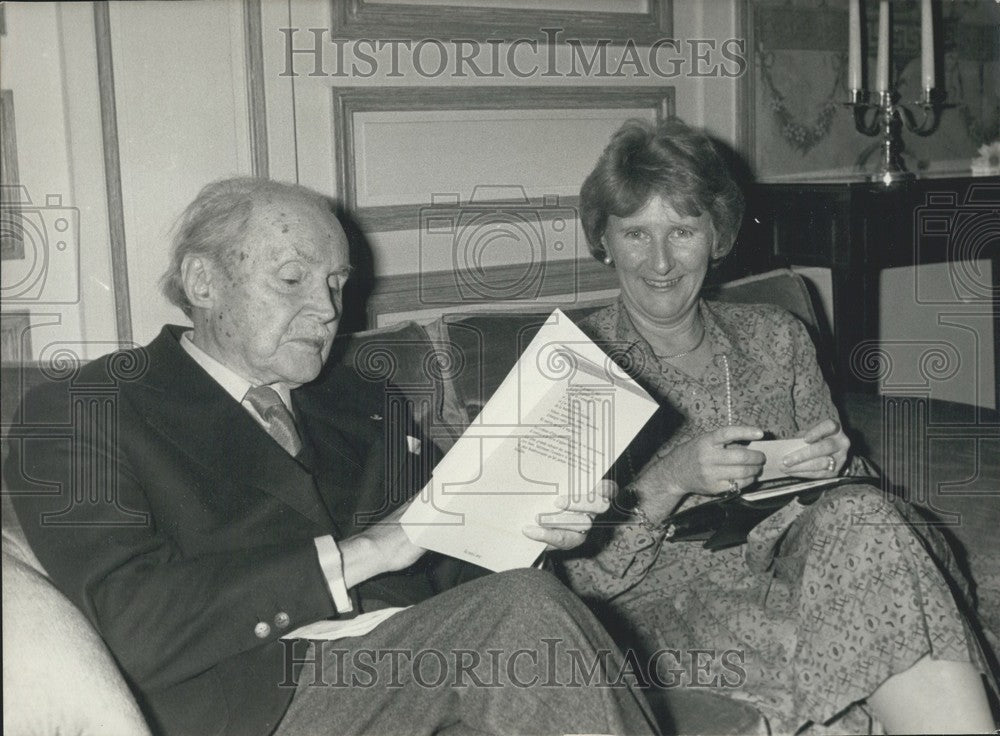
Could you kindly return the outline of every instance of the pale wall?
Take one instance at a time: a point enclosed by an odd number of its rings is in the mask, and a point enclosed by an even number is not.
[[[6,261],[3,269],[4,311],[31,311],[31,346],[34,357],[46,356],[58,350],[68,350],[85,360],[112,350],[116,338],[102,153],[92,9],[89,4],[6,3],[7,34],[0,44],[0,85],[13,91],[20,180],[46,227],[47,238],[34,238],[26,243],[27,256],[50,257],[46,273],[38,272],[37,290],[9,289],[20,281],[19,262]],[[63,213],[79,226],[71,229],[66,248],[61,250],[53,224]]]
[[[164,267],[171,223],[203,184],[217,178],[250,172],[242,3],[237,0],[192,0],[188,2],[111,3],[111,17],[132,318],[135,340],[151,340],[162,323],[184,318],[159,295],[157,280]],[[68,291],[78,279],[82,302],[63,306],[32,304],[33,321],[54,323],[34,332],[36,358],[44,344],[90,342],[76,349],[88,358],[106,351],[115,334],[91,4],[7,4],[8,34],[2,46],[2,85],[15,91],[21,178],[37,202],[47,194],[62,194],[63,205],[80,208],[80,266],[75,276],[53,271],[51,289]],[[283,65],[283,38],[276,29],[289,25],[307,28],[328,23],[326,2],[263,0],[263,31],[270,173],[275,178],[299,181],[336,196],[330,99],[331,79],[278,78]],[[980,316],[970,316],[972,330],[936,325],[938,312],[917,305],[904,286],[916,280],[911,269],[901,276],[887,274],[883,291],[883,326],[896,339],[929,340],[937,329],[962,348],[963,374],[934,387],[935,396],[992,404],[993,367],[988,348],[993,332]],[[673,80],[635,79],[629,84],[673,84],[678,114],[694,124],[704,125],[724,140],[734,141],[739,127],[735,84],[732,79],[679,77]],[[737,0],[675,1],[675,37],[724,39],[735,35]],[[380,274],[402,274],[416,271],[415,232],[376,233],[372,238]],[[338,84],[435,84],[411,74],[402,79],[337,80]],[[510,80],[457,80],[463,84],[511,84]],[[596,157],[597,150],[580,151],[585,166]],[[566,84],[566,80],[536,79],[531,84]],[[572,84],[601,84],[607,81],[582,79]],[[822,272],[811,274],[822,283],[829,275]]]

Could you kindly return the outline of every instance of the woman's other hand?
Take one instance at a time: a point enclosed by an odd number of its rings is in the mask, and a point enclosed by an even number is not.
[[[798,435],[808,443],[806,447],[790,453],[782,460],[783,469],[787,474],[799,477],[815,479],[831,478],[839,475],[847,460],[850,442],[838,422],[832,419],[825,419]]]
[[[757,427],[736,425],[724,427],[701,435],[677,446],[667,453],[650,461],[631,485],[639,498],[639,506],[652,521],[660,521],[668,516],[684,496],[690,493],[701,495],[717,495],[746,487],[752,483],[761,472],[766,458],[764,454],[735,443],[757,440],[763,438],[763,431]]]

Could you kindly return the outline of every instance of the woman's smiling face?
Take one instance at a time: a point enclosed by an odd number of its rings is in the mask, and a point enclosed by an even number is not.
[[[712,258],[718,256],[717,237],[710,215],[705,211],[698,217],[680,215],[665,196],[654,194],[640,209],[625,217],[609,216],[602,242],[606,251],[615,262],[626,308],[635,321],[651,328],[676,326],[683,323],[696,307],[702,285]]]

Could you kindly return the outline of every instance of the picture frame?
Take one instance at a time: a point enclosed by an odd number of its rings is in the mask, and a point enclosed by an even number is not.
[[[382,171],[372,170],[371,157],[357,155],[365,149],[366,121],[380,123],[388,130],[400,129],[399,141],[411,141],[414,129],[433,131],[453,129],[474,136],[486,125],[500,134],[517,138],[521,126],[545,126],[550,134],[562,121],[594,136],[594,149],[601,150],[609,134],[630,116],[643,115],[660,120],[675,115],[675,91],[672,86],[652,87],[534,87],[436,87],[334,88],[333,93],[335,175],[343,204],[353,212],[368,232],[418,229],[422,209],[434,203],[414,187],[409,199],[388,200],[379,187],[379,177],[404,177],[406,156],[384,156],[393,166]],[[547,199],[540,195],[557,194],[560,207],[576,207],[576,193],[586,172],[564,172],[557,193],[544,188],[537,197],[529,193],[523,204],[538,207],[543,218]],[[544,144],[523,133],[524,145],[505,150],[505,159],[519,154],[526,160],[541,154]],[[425,176],[431,181],[437,173],[449,192],[461,187],[462,176],[455,176],[443,161],[441,172],[429,171]],[[492,169],[488,152],[481,152],[478,161],[468,161],[466,176],[471,181],[476,181],[476,166]],[[371,147],[391,152],[394,145],[403,145],[392,139],[381,139]],[[468,204],[468,191],[465,196],[455,195],[454,206]],[[382,190],[400,190],[397,178]],[[365,161],[366,170],[360,171],[358,161]]]
[[[606,39],[615,46],[630,41],[637,44],[650,43],[658,39],[671,37],[673,30],[673,0],[633,0],[636,6],[645,5],[645,12],[627,12],[589,9],[595,2],[582,2],[577,10],[516,8],[501,2],[477,4],[473,6],[414,1],[404,2],[378,2],[371,0],[329,0],[332,4],[333,36],[353,38],[390,39],[419,39],[427,37],[444,40],[468,39],[474,41],[498,40],[508,42],[520,37],[538,38],[543,29],[559,29],[564,38],[583,42]]]

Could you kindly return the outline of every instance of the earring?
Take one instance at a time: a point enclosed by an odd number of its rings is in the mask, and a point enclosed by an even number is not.
[[[608,266],[609,266],[613,264],[613,260],[610,254],[606,254],[603,260],[603,263]]]

